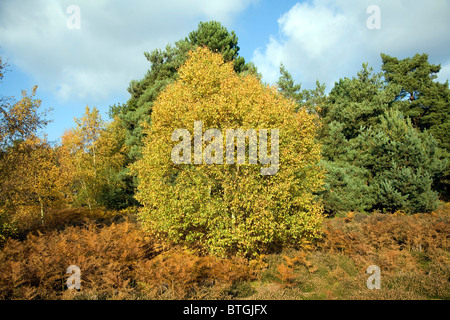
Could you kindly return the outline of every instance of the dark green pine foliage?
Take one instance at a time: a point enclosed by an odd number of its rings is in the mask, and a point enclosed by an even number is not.
[[[198,46],[207,46],[210,50],[222,53],[226,61],[234,61],[234,67],[237,72],[242,74],[253,73],[258,75],[254,64],[245,62],[244,58],[239,56],[238,39],[234,31],[230,32],[217,21],[200,22],[197,30],[193,31],[185,38],[178,41],[173,45],[168,44],[164,50],[158,49],[143,54],[150,63],[150,67],[143,79],[131,81],[128,90],[131,96],[126,104],[112,106],[110,111],[111,115],[117,115],[121,120],[123,126],[126,130],[126,144],[129,148],[127,163],[132,164],[141,157],[141,151],[143,144],[143,126],[151,124],[152,107],[160,92],[169,84],[176,80],[178,76],[177,71],[187,58],[189,51],[194,49]],[[125,167],[121,175],[121,179],[126,181],[127,188],[126,192],[129,196],[134,194],[136,179],[128,175],[129,169]]]
[[[126,144],[130,147],[129,158],[132,163],[140,157],[142,144],[143,123],[150,123],[152,106],[159,94],[166,86],[177,78],[177,70],[184,62],[187,56],[188,51],[192,46],[183,39],[175,43],[175,46],[167,45],[165,50],[155,49],[151,53],[145,52],[144,55],[151,65],[150,69],[142,80],[138,81],[134,80],[130,83],[128,90],[131,96],[127,103],[123,105],[119,113],[119,117],[123,122],[126,129]]]
[[[436,81],[437,75],[441,69],[441,65],[435,65],[428,63],[428,54],[416,54],[414,57],[401,60],[381,53],[383,63],[382,67],[387,83],[396,84],[401,87],[397,100],[394,104],[400,108],[404,115],[410,117],[414,126],[422,131],[427,130],[438,140],[443,158],[450,159],[450,91],[448,81],[444,83],[440,83]],[[450,173],[450,166],[446,169],[437,180],[436,185],[442,196],[449,199]]]
[[[380,119],[380,123],[364,130],[353,142],[353,148],[359,151],[359,156],[355,158],[355,164],[359,167],[369,170],[371,174],[368,183],[372,189],[372,197],[374,201],[374,209],[391,211],[401,210],[412,213],[421,212],[430,212],[438,206],[438,193],[432,189],[433,181],[445,169],[445,162],[440,157],[438,151],[438,141],[428,132],[421,132],[414,128],[410,119],[403,116],[402,112],[394,108],[386,112]]]
[[[357,211],[384,210],[392,211],[399,210],[410,212],[429,211],[434,209],[438,199],[437,194],[432,188],[433,179],[442,171],[444,165],[439,156],[436,140],[428,133],[422,133],[413,127],[410,120],[405,118],[391,103],[401,89],[400,85],[386,83],[381,73],[374,75],[366,63],[356,78],[345,78],[336,83],[320,113],[323,123],[320,139],[323,146],[324,165],[328,172],[325,182],[325,190],[322,194],[326,211],[331,214],[353,210]]]
[[[388,86],[385,82],[381,73],[373,74],[373,69],[366,62],[357,74],[357,77],[340,79],[331,91],[325,104],[320,112],[324,125],[324,130],[328,131],[330,125],[339,123],[342,127],[342,133],[346,139],[351,139],[357,137],[361,131],[361,127],[368,127],[378,122],[379,118],[388,107],[398,89],[396,86]]]
[[[361,150],[354,148],[354,139],[358,137],[364,129],[379,122],[381,116],[385,111],[395,95],[396,88],[387,88],[380,74],[373,74],[373,69],[368,67],[368,64],[363,64],[362,70],[358,72],[357,77],[340,79],[335,85],[319,113],[322,120],[322,126],[319,137],[323,150],[323,164],[328,173],[325,180],[325,190],[322,194],[326,212],[332,214],[354,210],[361,211],[371,210],[376,202],[373,196],[373,188],[369,183],[371,176],[371,170],[358,165],[356,161],[360,155]]]
[[[189,39],[184,39],[195,47],[200,46],[207,46],[211,51],[220,52],[223,56],[225,61],[234,61],[234,68],[236,72],[241,73],[246,67],[244,58],[239,56],[239,52],[238,39],[234,31],[228,32],[228,30],[217,21],[212,21],[208,22],[200,22],[197,30],[193,31],[189,34]]]
[[[410,117],[414,126],[423,130],[428,129],[440,143],[441,147],[450,150],[450,92],[447,81],[443,83],[436,82],[437,74],[441,70],[441,65],[434,65],[429,63],[427,54],[417,54],[413,57],[400,60],[385,54],[381,54],[383,64],[382,67],[386,81],[391,84],[395,84],[400,85],[402,94],[406,99],[403,101],[396,102],[405,116]]]
[[[303,100],[303,95],[301,89],[301,84],[296,84],[293,79],[291,74],[287,71],[286,67],[282,64],[280,66],[280,76],[277,83],[279,91],[287,98],[292,99],[300,106]]]
[[[326,89],[325,84],[321,84],[317,79],[316,84],[316,88],[311,90],[305,89],[301,90],[301,84],[296,84],[292,76],[282,63],[280,66],[280,76],[277,82],[277,85],[280,92],[287,98],[293,99],[297,104],[298,108],[306,107],[309,112],[317,113],[325,101],[326,100],[325,89]]]

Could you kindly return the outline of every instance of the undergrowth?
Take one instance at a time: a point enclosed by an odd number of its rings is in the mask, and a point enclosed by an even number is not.
[[[126,221],[106,226],[88,222],[82,226],[71,226],[61,231],[34,234],[30,233],[25,240],[9,239],[0,254],[0,299],[178,299],[201,298],[227,298],[227,289],[237,282],[251,279],[254,275],[245,260],[236,259],[221,260],[211,256],[198,256],[186,249],[177,247],[165,248],[144,235],[136,223]],[[66,269],[71,265],[77,265],[81,270],[81,287],[80,291],[67,289],[66,283],[70,274],[66,274]]]
[[[261,274],[257,286],[257,293],[251,296],[252,299],[444,299],[450,299],[450,256],[449,252],[450,222],[450,204],[445,204],[434,213],[409,215],[399,212],[392,214],[382,214],[378,213],[368,214],[350,212],[346,216],[327,219],[324,224],[322,239],[308,250],[287,250],[281,255],[267,256],[268,266]],[[381,289],[368,289],[366,283],[369,276],[366,271],[370,265],[378,265],[381,271]]]
[[[299,249],[287,248],[281,253],[261,256],[256,260],[247,260],[235,257],[226,259],[221,259],[208,255],[201,255],[184,247],[163,245],[143,232],[135,218],[133,209],[121,212],[89,211],[79,209],[58,211],[49,216],[45,227],[31,224],[22,226],[21,236],[9,237],[0,252],[0,299],[450,299],[450,269],[449,265],[450,205],[446,204],[433,213],[409,215],[398,212],[394,214],[379,214],[349,213],[345,216],[325,219],[322,240]],[[71,264],[81,268],[81,290],[68,290],[66,270]],[[369,265],[378,265],[381,271],[381,289],[369,290],[365,284],[369,275],[366,271]]]

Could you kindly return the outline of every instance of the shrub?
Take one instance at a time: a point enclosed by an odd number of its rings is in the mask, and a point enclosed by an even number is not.
[[[303,110],[295,113],[295,103],[282,97],[275,88],[264,86],[254,75],[240,76],[234,72],[232,63],[225,63],[219,54],[215,54],[203,47],[191,52],[187,63],[179,69],[179,80],[168,86],[153,107],[152,126],[148,129],[142,158],[134,167],[139,179],[137,198],[143,205],[140,215],[145,229],[175,243],[182,243],[194,248],[220,256],[236,254],[249,256],[278,248],[286,244],[295,243],[302,239],[318,237],[322,218],[322,209],[312,193],[322,185],[323,173],[319,167],[320,147],[314,140],[316,128],[314,124],[315,117]],[[207,129],[215,128],[223,131],[227,129],[279,129],[279,170],[274,176],[261,175],[261,168],[266,167],[259,163],[255,164],[216,164],[174,164],[171,159],[171,151],[176,144],[170,139],[175,129],[189,129],[192,136],[195,121],[203,121],[203,135]],[[210,144],[203,140],[203,150]],[[187,155],[188,162],[192,162],[191,155]]]

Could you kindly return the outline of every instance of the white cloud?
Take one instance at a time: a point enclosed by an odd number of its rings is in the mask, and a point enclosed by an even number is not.
[[[448,80],[450,79],[450,61],[449,61],[445,64],[441,64],[441,69],[438,75],[437,81],[443,83]]]
[[[221,21],[225,25],[230,24],[235,16],[247,7],[252,0],[220,0],[214,1],[204,0],[190,1],[186,0],[160,1],[133,0],[132,2],[115,0],[62,0],[26,0],[18,1],[9,0],[0,2],[0,41],[1,48],[8,60],[33,76],[43,90],[55,93],[62,100],[91,99],[95,102],[107,97],[112,93],[125,92],[130,80],[142,78],[149,66],[142,52],[164,47],[185,36],[197,27],[198,21],[215,20]],[[67,29],[66,22],[70,15],[66,11],[70,5],[78,5],[81,13],[81,29]]]
[[[381,65],[380,52],[401,58],[412,56],[416,53],[428,53],[430,62],[437,64],[449,61],[450,25],[450,2],[445,0],[428,1],[420,0],[400,1],[374,0],[312,0],[296,4],[278,20],[279,28],[279,36],[270,38],[265,48],[258,48],[254,53],[253,60],[263,75],[263,80],[270,83],[276,82],[279,76],[279,68],[281,61],[304,88],[313,88],[317,78],[326,84],[329,91],[339,78],[355,76],[364,61],[377,70]],[[366,12],[367,7],[374,4],[380,7],[381,29],[368,29],[366,21],[372,15]],[[443,68],[439,81],[449,73],[448,65]]]

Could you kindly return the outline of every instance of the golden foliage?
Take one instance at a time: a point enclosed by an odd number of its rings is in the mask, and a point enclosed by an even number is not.
[[[18,141],[22,141],[37,135],[39,129],[45,126],[49,122],[44,117],[48,110],[45,110],[39,113],[41,106],[41,100],[35,98],[37,86],[34,86],[30,95],[27,95],[27,90],[22,90],[22,98],[13,104],[7,103],[3,104],[4,100],[0,100],[0,147],[2,150],[6,147],[11,146]]]
[[[3,168],[6,172],[1,181],[2,195],[1,203],[6,210],[13,216],[24,209],[40,218],[41,224],[45,223],[45,216],[49,207],[58,208],[66,206],[70,198],[70,172],[60,165],[61,158],[58,150],[50,146],[48,142],[44,139],[40,139],[34,136],[30,136],[24,141],[18,142],[3,155]]]
[[[84,115],[80,118],[75,118],[76,125],[75,128],[65,131],[62,137],[62,145],[59,150],[63,156],[61,163],[62,167],[70,169],[72,175],[69,180],[75,190],[73,199],[76,205],[86,205],[90,207],[102,205],[101,194],[106,188],[123,186],[114,175],[122,169],[125,163],[125,156],[127,149],[123,142],[125,138],[125,130],[120,125],[119,121],[115,119],[106,125],[101,117],[97,108],[92,108],[86,107]]]
[[[137,224],[126,221],[118,224],[114,223],[109,226],[90,223],[76,227],[69,227],[60,232],[54,231],[46,233],[31,234],[23,241],[9,239],[0,252],[0,299],[115,299],[166,298],[181,299],[191,297],[225,297],[227,288],[237,281],[251,279],[254,273],[246,261],[236,258],[227,260],[223,260],[210,256],[198,256],[189,251],[177,247],[162,251],[156,242],[145,236]],[[65,283],[70,275],[65,273],[69,265],[75,265],[81,268],[81,291],[68,290]]]
[[[314,239],[319,236],[322,217],[322,208],[313,194],[322,185],[323,171],[319,168],[320,146],[313,140],[317,127],[314,116],[303,110],[296,112],[296,104],[279,94],[276,88],[262,85],[259,79],[252,75],[240,76],[234,72],[232,63],[224,63],[223,58],[204,47],[190,53],[189,60],[179,69],[179,79],[164,90],[153,107],[151,128],[147,128],[145,145],[142,159],[133,166],[133,170],[138,174],[139,184],[136,198],[142,203],[141,217],[146,229],[164,239],[183,244],[220,256],[230,256],[236,254],[250,256],[299,242],[303,239]],[[175,129],[184,128],[192,131],[195,121],[203,121],[203,132],[209,128],[224,129],[280,129],[280,169],[276,175],[263,177],[260,173],[261,164],[253,165],[246,164],[238,165],[221,164],[175,165],[171,159],[171,151],[175,144],[170,138]]]
[[[288,287],[291,286],[295,285],[295,284],[294,280],[298,277],[297,276],[292,266],[282,263],[277,266],[277,272],[278,272],[277,276],[280,280],[282,284],[283,285]]]

